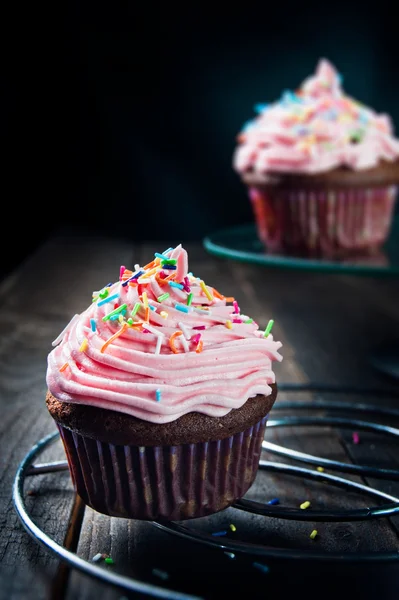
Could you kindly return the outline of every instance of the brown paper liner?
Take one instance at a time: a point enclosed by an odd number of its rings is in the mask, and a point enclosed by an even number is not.
[[[249,187],[249,195],[254,213],[258,236],[268,250],[274,253],[282,252],[299,255],[322,256],[331,258],[378,249],[383,245],[389,235],[397,192],[396,185],[382,188],[358,189],[354,188],[330,190],[301,190]]]
[[[85,503],[100,513],[119,517],[146,520],[166,519],[171,520],[180,520],[206,516],[226,508],[242,497],[252,484],[256,476],[266,424],[267,416],[245,431],[222,440],[174,446],[142,446],[116,445],[101,442],[74,432],[57,424],[66,453],[74,487]]]

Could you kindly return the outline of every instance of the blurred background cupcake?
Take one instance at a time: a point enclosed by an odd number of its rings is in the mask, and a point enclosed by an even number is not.
[[[383,245],[390,232],[399,178],[399,140],[394,137],[392,124],[389,115],[379,114],[345,94],[342,88],[342,77],[328,60],[321,59],[313,76],[307,78],[295,92],[285,90],[280,100],[268,105],[256,105],[257,116],[245,125],[238,138],[232,164],[247,188],[255,217],[258,236],[270,252],[337,258],[361,252],[375,251]]]

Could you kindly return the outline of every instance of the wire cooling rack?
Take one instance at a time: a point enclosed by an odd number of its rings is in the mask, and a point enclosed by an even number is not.
[[[41,474],[62,472],[69,469],[66,461],[39,463],[35,460],[60,437],[57,431],[41,439],[30,449],[18,467],[13,483],[13,503],[21,523],[33,539],[68,565],[96,579],[130,592],[134,592],[154,598],[166,598],[170,600],[199,600],[199,596],[172,590],[168,587],[149,583],[111,571],[85,559],[57,542],[35,523],[29,513],[24,497],[24,487],[26,479]],[[245,498],[235,503],[233,507],[247,513],[254,513],[261,516],[300,521],[325,522],[365,521],[399,514],[399,498],[381,491],[372,486],[361,484],[340,476],[300,466],[295,466],[260,459],[259,470],[282,473],[326,483],[368,496],[380,504],[366,508],[343,510],[300,510],[282,506],[264,504]],[[265,559],[293,560],[348,563],[399,562],[399,548],[389,551],[353,553],[323,553],[315,551],[281,548],[265,544],[222,538],[190,528],[183,523],[152,521],[153,526],[174,536],[221,551],[233,558],[240,555]],[[293,416],[269,419],[267,428],[294,426],[329,426],[376,433],[399,439],[399,429],[370,420],[364,420],[364,416],[373,414],[376,419],[381,418],[399,419],[399,410],[369,403],[332,401],[315,398],[311,401],[280,401],[273,406],[273,414],[280,410],[288,410],[298,412],[319,409],[338,414],[349,412],[357,417],[329,416]],[[286,457],[302,463],[324,467],[330,470],[399,482],[399,470],[345,463],[293,450],[264,440],[263,449],[270,453]],[[317,384],[287,384],[281,383],[278,390],[289,392],[313,392],[356,395],[399,396],[399,392]],[[51,494],[48,500],[51,504]]]

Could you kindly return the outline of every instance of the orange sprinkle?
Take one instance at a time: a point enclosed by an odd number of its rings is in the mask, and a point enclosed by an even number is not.
[[[218,292],[215,288],[212,288],[214,296],[215,296],[220,299],[225,299],[225,296],[224,296]]]
[[[133,281],[129,281],[128,284],[129,286],[134,287],[138,285],[137,281],[135,280],[131,280]]]
[[[202,340],[200,340],[197,345],[195,352],[198,353],[202,352],[203,348],[203,344]]]
[[[225,297],[224,300],[225,298],[226,302],[231,303],[235,301],[235,298],[233,297]]]
[[[155,259],[143,267],[142,268],[146,270],[149,269],[151,269],[157,265],[161,264],[160,263],[160,259],[159,258],[155,258]]]
[[[122,276],[122,281],[124,281],[129,278],[133,275],[133,271],[126,269],[125,269]]]
[[[145,322],[149,323],[150,309],[148,306],[145,310]]]
[[[155,279],[156,277],[156,281],[161,285],[165,285],[168,281],[172,280],[175,276],[175,274],[174,273],[164,279],[160,277],[158,273],[157,272]]]
[[[143,323],[140,321],[138,322],[128,323],[128,326],[131,327],[141,327]]]
[[[169,344],[171,349],[173,353],[179,353],[179,349],[178,351],[175,345],[174,342],[174,341],[177,336],[182,335],[182,331],[178,330],[177,330],[170,336],[169,340]]]
[[[111,343],[125,331],[128,326],[127,322],[126,324],[125,322],[120,329],[105,342],[101,348],[100,352],[103,353],[110,343]]]
[[[62,372],[69,366],[69,363],[68,362],[64,363],[60,368],[59,371]]]

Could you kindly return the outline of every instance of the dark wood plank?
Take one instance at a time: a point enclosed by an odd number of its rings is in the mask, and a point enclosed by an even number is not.
[[[3,281],[0,287],[0,405],[1,409],[0,432],[1,459],[0,464],[0,562],[2,570],[0,592],[1,598],[47,598],[58,562],[31,539],[22,527],[12,506],[11,494],[12,484],[18,464],[35,442],[55,429],[44,403],[46,359],[52,341],[74,313],[85,309],[93,290],[115,277],[115,266],[131,260],[135,249],[128,243],[81,232],[72,237],[63,233],[51,239],[23,263],[17,271]],[[37,495],[28,498],[33,516],[59,543],[63,541],[68,523],[72,491],[68,477],[60,475],[55,479],[50,476],[40,476],[28,483]],[[47,510],[46,493],[52,492],[52,513]],[[53,448],[52,457],[57,454]]]

